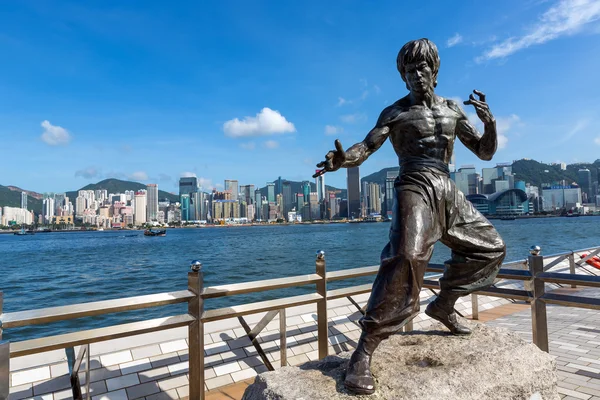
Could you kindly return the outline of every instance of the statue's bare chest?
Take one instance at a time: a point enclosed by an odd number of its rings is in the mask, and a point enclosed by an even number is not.
[[[419,140],[429,138],[444,138],[448,140],[454,137],[457,118],[457,113],[444,105],[442,106],[436,106],[430,109],[423,106],[413,106],[404,111],[399,114],[393,127],[394,136],[398,139],[402,138],[412,140]]]

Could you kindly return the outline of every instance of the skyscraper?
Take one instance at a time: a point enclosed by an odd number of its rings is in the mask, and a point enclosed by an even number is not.
[[[158,221],[158,213],[159,209],[158,202],[158,184],[147,184],[147,221]]]
[[[135,196],[134,205],[135,203],[134,212],[134,225],[141,225],[146,223],[147,219],[146,220],[147,214],[147,193],[144,191],[136,192]]]
[[[292,194],[291,183],[288,181],[284,181],[282,185],[283,207],[283,216],[287,221],[288,212],[292,210],[293,206],[293,199]]]
[[[360,178],[359,167],[353,167],[351,168],[347,168],[347,176],[348,210],[348,218],[358,218],[360,215]]]
[[[281,176],[279,176],[277,180],[275,182],[275,196],[282,194],[283,186],[283,182]]]
[[[302,184],[302,192],[304,196],[304,201],[307,202],[308,202],[311,191],[311,189],[310,182],[306,181],[303,181]]]
[[[21,208],[23,209],[27,209],[27,194],[26,192],[22,192],[21,195]]]
[[[319,203],[323,202],[325,198],[325,186],[324,175],[319,175],[315,180],[317,192],[318,200]],[[316,170],[317,173],[320,170]]]
[[[194,193],[199,191],[199,188],[198,181],[197,177],[181,177],[179,181],[179,195]]]
[[[261,220],[262,218],[262,195],[260,190],[255,190],[255,219],[257,220]]]
[[[254,203],[255,192],[255,188],[254,185],[242,185],[240,188],[240,192],[242,196],[242,200],[243,200],[249,205]]]
[[[267,201],[270,203],[274,203],[276,198],[275,189],[275,184],[272,182],[268,183],[267,184]]]
[[[236,201],[238,200],[239,188],[238,181],[236,180],[225,180],[224,190],[230,192],[231,194],[231,200],[235,200]]]
[[[583,168],[578,170],[578,180],[577,182],[581,188],[582,194],[586,194],[582,197],[585,197],[584,202],[590,202],[591,195],[592,191],[591,172],[588,168]]]

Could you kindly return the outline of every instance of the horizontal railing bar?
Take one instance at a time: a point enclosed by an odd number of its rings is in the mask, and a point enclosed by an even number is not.
[[[501,267],[504,268],[510,268],[513,266],[521,265],[526,266],[527,264],[527,260],[525,259],[521,260],[519,260],[503,263]]]
[[[366,284],[344,288],[332,290],[327,291],[327,299],[330,300],[361,294],[367,293],[371,292],[372,288],[372,284]]]
[[[596,287],[600,287],[600,276],[594,276],[578,274],[558,273],[545,272],[538,275],[538,277],[547,283],[570,284],[574,284],[583,286]]]
[[[15,312],[2,314],[0,317],[3,329],[10,328],[48,323],[91,316],[95,316],[109,313],[122,312],[179,303],[186,302],[195,296],[192,292],[186,290],[182,291],[155,294],[108,300],[55,307]]]
[[[443,264],[429,264],[426,270],[427,272],[431,272],[444,273],[445,269],[445,265]]]
[[[491,287],[481,291],[475,292],[475,294],[489,296],[494,297],[498,297],[517,300],[526,301],[532,300],[533,296],[531,292],[524,290],[513,289],[497,288]]]
[[[563,306],[583,308],[590,309],[600,309],[600,299],[568,295],[563,295],[546,293],[542,298],[542,300],[549,304],[554,304]]]
[[[557,258],[548,264],[543,266],[544,271],[548,271],[549,270],[555,266],[563,262],[568,259],[571,254],[567,254],[569,255],[565,255],[557,257]]]
[[[564,251],[566,252],[562,252],[543,256],[543,259],[546,259],[556,257],[561,257],[568,256],[574,253],[572,252],[574,251]]]
[[[205,311],[201,318],[203,323],[237,317],[262,312],[314,303],[322,299],[322,296],[316,293],[265,301],[245,304]]]
[[[373,275],[377,273],[379,269],[379,266],[370,266],[364,267],[342,270],[334,271],[327,272],[326,277],[327,281],[334,281]]]
[[[594,246],[596,247],[591,247],[577,250],[573,250],[573,253],[577,253],[593,251],[599,249],[600,247],[598,246]]]
[[[498,273],[497,278],[503,279],[514,280],[528,280],[532,278],[531,274],[529,270],[521,270],[506,268],[501,268]]]
[[[316,274],[311,274],[309,275],[305,275],[256,281],[208,287],[204,288],[200,296],[205,299],[236,295],[284,288],[317,283],[322,278]]]
[[[10,353],[11,357],[17,357],[87,344],[125,337],[179,327],[189,325],[195,319],[187,314],[180,315],[137,322],[65,334],[24,341],[10,343]]]

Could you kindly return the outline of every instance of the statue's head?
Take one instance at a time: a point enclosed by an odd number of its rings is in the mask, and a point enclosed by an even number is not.
[[[440,65],[440,60],[436,45],[428,39],[423,38],[406,43],[401,49],[397,57],[397,68],[408,89],[412,92],[423,92],[429,89],[433,90],[437,85],[437,77]]]

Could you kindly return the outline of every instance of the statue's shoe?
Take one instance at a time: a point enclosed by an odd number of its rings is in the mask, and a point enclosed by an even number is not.
[[[362,352],[355,351],[351,358],[348,366],[344,383],[345,387],[350,391],[356,394],[365,395],[369,395],[375,393],[375,383],[370,370],[370,356]]]
[[[445,325],[449,329],[452,334],[457,335],[467,335],[471,333],[471,330],[467,327],[459,323],[455,312],[448,313],[438,305],[435,300],[430,302],[425,310],[425,314],[438,321]]]

